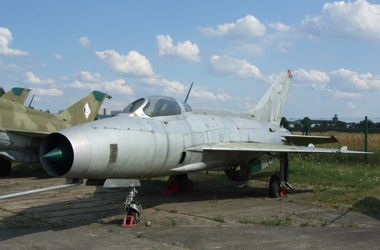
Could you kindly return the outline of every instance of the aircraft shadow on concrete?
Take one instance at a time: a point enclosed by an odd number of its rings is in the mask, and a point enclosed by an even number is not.
[[[76,192],[76,187],[71,188],[12,198],[5,203],[1,202],[0,205],[2,212],[6,211],[14,214],[10,216],[5,216],[0,222],[0,231],[7,231],[7,233],[0,233],[0,241],[28,234],[50,230],[64,230],[94,223],[122,225],[124,214],[123,206],[126,196],[125,189],[120,188],[114,189],[106,189],[102,187],[96,187],[95,192]],[[142,180],[141,185],[138,189],[136,200],[140,202],[144,209],[154,208],[165,203],[187,203],[203,201],[219,201],[228,199],[255,198],[264,198],[268,196],[268,191],[267,187],[246,187],[245,181],[238,182],[234,182],[225,177],[225,179],[217,179],[212,182],[207,181],[215,177],[212,176],[205,181],[194,181],[194,189],[180,194],[166,195],[162,193],[168,185],[168,181],[146,180]],[[9,209],[6,204],[13,203],[21,208],[11,210],[15,205],[11,205]],[[26,206],[33,206],[22,209],[23,203]],[[36,205],[39,203],[46,203],[43,205]]]

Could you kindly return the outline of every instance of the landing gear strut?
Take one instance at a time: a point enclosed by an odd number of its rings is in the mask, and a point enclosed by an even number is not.
[[[11,168],[11,162],[1,157],[0,158],[0,176],[8,176],[10,174]]]
[[[279,158],[280,160],[280,176],[276,174],[272,176],[269,182],[269,196],[272,198],[276,198],[284,196],[288,193],[288,189],[293,189],[293,188],[288,182],[288,154],[286,153],[281,153]]]
[[[124,203],[124,210],[126,211],[127,215],[133,216],[135,220],[136,223],[139,223],[141,221],[142,217],[142,206],[137,202],[134,199],[137,193],[138,193],[135,187],[128,187],[127,196],[126,200]]]

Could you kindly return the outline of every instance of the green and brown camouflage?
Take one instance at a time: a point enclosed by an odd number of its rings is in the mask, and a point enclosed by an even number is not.
[[[111,99],[110,95],[98,91],[94,91],[74,104],[64,111],[57,115],[29,108],[19,103],[2,98],[0,98],[0,174],[4,175],[9,174],[12,161],[29,162],[39,162],[38,153],[39,147],[44,137],[53,132],[69,127],[94,120],[105,98]]]
[[[31,90],[27,88],[15,87],[0,97],[9,100],[13,102],[18,103],[24,105],[25,102]]]

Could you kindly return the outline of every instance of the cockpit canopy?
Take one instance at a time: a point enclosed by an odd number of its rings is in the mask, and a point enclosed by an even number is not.
[[[144,114],[150,117],[166,116],[181,115],[183,108],[185,112],[191,112],[192,108],[186,103],[179,102],[171,97],[159,96],[152,96],[150,97],[142,98],[135,101],[130,104],[124,109],[124,113],[133,113],[139,115],[139,116]]]

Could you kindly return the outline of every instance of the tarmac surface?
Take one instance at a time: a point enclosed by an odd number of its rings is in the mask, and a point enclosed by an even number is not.
[[[188,176],[194,181],[194,189],[185,193],[170,195],[162,194],[168,184],[163,180],[141,180],[142,185],[138,190],[137,198],[144,208],[142,221],[133,227],[121,227],[124,218],[123,203],[126,197],[125,189],[105,189],[99,187],[80,185],[80,186],[0,200],[0,249],[170,249],[344,249],[380,249],[380,218],[351,211],[351,207],[342,205],[339,209],[321,208],[298,204],[297,200],[305,200],[315,194],[312,188],[298,189],[286,197],[275,199],[267,198],[268,183],[255,181],[245,182],[232,182],[222,175],[196,173]],[[27,190],[64,184],[65,179],[49,178],[45,173],[39,172],[13,171],[9,178],[0,178],[0,196]]]

